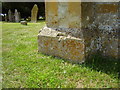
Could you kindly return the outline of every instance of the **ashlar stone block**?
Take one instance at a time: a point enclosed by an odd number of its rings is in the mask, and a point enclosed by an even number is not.
[[[41,52],[45,54],[56,56],[66,59],[71,60],[74,62],[84,62],[85,58],[84,50],[85,50],[84,42],[85,41],[79,38],[73,37],[68,35],[63,32],[61,32],[48,28],[45,29],[45,27],[39,34],[38,36],[39,52]]]

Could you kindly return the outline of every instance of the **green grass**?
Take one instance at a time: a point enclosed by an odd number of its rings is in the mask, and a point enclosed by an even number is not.
[[[116,62],[117,61],[106,61],[100,57],[98,57],[94,60],[87,62],[83,64],[74,64],[64,60],[55,57],[49,56],[39,53],[38,54],[38,49],[37,36],[40,29],[45,25],[44,21],[34,24],[29,22],[27,26],[22,25],[18,23],[7,23],[3,22],[2,25],[2,40],[3,38],[2,45],[2,56],[3,72],[3,76],[2,87],[5,88],[104,88],[102,87],[109,88],[117,88],[118,86],[118,66]]]

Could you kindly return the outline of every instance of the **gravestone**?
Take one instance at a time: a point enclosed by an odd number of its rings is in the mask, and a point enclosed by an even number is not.
[[[45,9],[46,15],[46,24],[47,26],[42,29],[38,35],[38,51],[46,54],[56,56],[77,62],[83,62],[89,57],[98,52],[99,52],[104,56],[115,58],[119,58],[118,52],[118,32],[119,28],[118,21],[118,16],[119,12],[118,11],[119,7],[117,2],[108,2],[110,3],[104,2],[63,2],[47,2],[45,3],[46,7]]]
[[[36,23],[37,21],[38,8],[39,7],[35,4],[32,9],[31,12],[31,22]]]
[[[15,11],[15,15],[14,13],[15,17],[15,22],[19,22],[20,20],[20,16],[18,11],[17,10],[16,8]]]
[[[7,23],[8,19],[8,16],[6,14],[5,16],[5,20]]]
[[[12,13],[10,9],[9,8],[8,14],[8,18],[9,22],[12,22]]]

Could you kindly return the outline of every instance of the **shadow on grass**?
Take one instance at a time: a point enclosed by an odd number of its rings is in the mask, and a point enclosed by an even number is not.
[[[98,54],[94,55],[90,58],[86,60],[88,61],[84,61],[86,62],[81,65],[87,67],[88,67],[94,70],[103,72],[107,74],[111,74],[115,76],[115,77],[120,79],[120,71],[119,73],[120,69],[120,60],[116,59],[112,59],[107,57],[103,57],[102,55]]]
[[[78,64],[78,67],[79,65],[83,67],[87,67],[99,72],[99,71],[105,73],[109,75],[112,75],[116,78],[120,79],[120,60],[106,57],[103,57],[103,56],[99,54],[94,54],[96,55],[92,55],[92,57],[88,59],[83,63],[81,64],[67,60],[63,59],[61,60],[65,60],[63,61],[74,64]],[[61,59],[60,57],[52,56],[52,58],[60,58]]]
[[[56,58],[61,60],[61,59],[65,61],[66,62],[74,64],[77,64],[78,66],[87,67],[91,69],[99,72],[99,71],[107,74],[110,75],[115,76],[113,77],[118,78],[119,81],[120,79],[120,71],[119,73],[120,69],[120,60],[116,59],[109,58],[107,57],[103,57],[102,55],[98,54],[92,55],[92,57],[88,59],[87,58],[85,62],[81,64],[78,62],[74,62],[70,60],[63,59],[59,57],[53,56],[46,54],[43,55],[52,56],[50,57],[55,59]]]

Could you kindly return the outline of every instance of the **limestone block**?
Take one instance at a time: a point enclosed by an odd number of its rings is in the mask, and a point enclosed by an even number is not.
[[[55,30],[46,28],[47,29],[44,29],[39,33],[38,38],[39,50],[38,48],[39,52],[40,52],[50,55],[61,57],[61,58],[71,60],[77,62],[83,62],[85,60],[85,56],[84,49],[85,49],[84,42],[82,39],[73,37],[71,36],[69,36],[62,32],[56,31]]]

